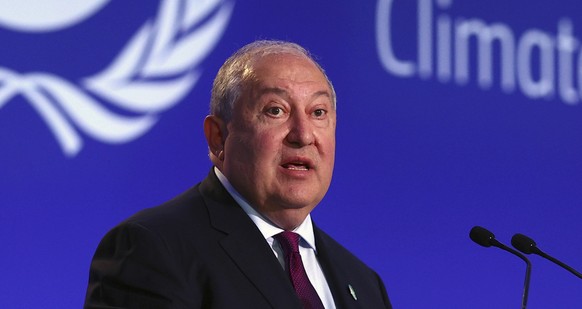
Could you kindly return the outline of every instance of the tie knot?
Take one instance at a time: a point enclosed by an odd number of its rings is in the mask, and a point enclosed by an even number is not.
[[[296,233],[288,231],[284,231],[274,236],[279,242],[282,248],[285,252],[287,254],[292,252],[296,252],[295,253],[299,252],[298,246],[300,238],[300,235]]]

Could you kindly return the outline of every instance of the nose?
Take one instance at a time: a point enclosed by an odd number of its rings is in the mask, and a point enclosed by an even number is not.
[[[289,124],[290,126],[289,131],[286,137],[286,142],[290,145],[294,147],[301,147],[306,146],[311,144],[315,142],[314,130],[313,126],[309,119],[308,115],[298,113],[289,118]]]

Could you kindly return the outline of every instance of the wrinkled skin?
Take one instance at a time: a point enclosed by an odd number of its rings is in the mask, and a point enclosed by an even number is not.
[[[304,57],[288,54],[267,55],[253,64],[253,80],[246,85],[240,98],[235,104],[231,120],[227,124],[216,116],[208,116],[205,122],[205,131],[211,152],[218,154],[216,165],[236,189],[255,209],[281,228],[290,230],[298,226],[323,198],[330,185],[334,165],[336,114],[332,101],[332,92],[323,74],[312,61]]]

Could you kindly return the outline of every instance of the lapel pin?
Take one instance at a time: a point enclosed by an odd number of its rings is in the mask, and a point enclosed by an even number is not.
[[[351,295],[353,299],[357,301],[357,297],[356,293],[354,289],[351,285],[352,284],[348,284],[348,288]]]

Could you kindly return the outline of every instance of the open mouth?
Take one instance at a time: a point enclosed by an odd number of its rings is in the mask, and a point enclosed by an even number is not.
[[[310,170],[311,168],[309,165],[309,164],[301,162],[290,162],[282,165],[282,167],[289,170],[306,171]]]
[[[291,171],[309,171],[313,169],[314,169],[313,163],[312,162],[309,158],[305,157],[294,156],[292,157],[287,157],[287,158],[283,160],[283,164],[281,164],[281,167]]]

